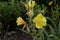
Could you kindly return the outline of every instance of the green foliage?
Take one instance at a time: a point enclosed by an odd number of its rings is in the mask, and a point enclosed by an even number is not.
[[[44,16],[46,16],[47,19],[47,26],[44,28],[43,29],[37,29],[35,27],[28,27],[27,30],[23,30],[26,31],[30,35],[33,37],[33,40],[60,40],[60,5],[59,5],[59,0],[58,1],[56,0],[56,1],[54,1],[55,4],[52,5],[48,5],[48,1],[46,0],[46,2],[44,0],[41,0],[41,3],[40,3],[40,0],[36,0],[36,4],[34,8],[34,12],[35,13],[34,16],[36,16],[40,12],[43,13]],[[26,13],[26,10],[24,5],[20,2],[25,0],[15,1],[15,0],[12,0],[10,2],[0,2],[0,30],[2,31],[2,30],[6,32],[6,29],[7,29],[8,25],[10,25],[9,29],[8,29],[10,32],[11,30],[16,30],[17,27],[18,29],[22,29],[22,28],[20,28],[20,26],[19,27],[16,25],[16,19],[17,19],[17,17],[21,16],[26,21],[28,22],[25,18],[27,18],[27,15],[25,14]],[[57,2],[56,4],[55,2]],[[12,23],[14,23],[13,25]],[[44,2],[45,2],[45,5]],[[12,28],[15,28],[15,29]],[[38,10],[40,10],[38,11]],[[3,21],[5,21],[3,22]],[[7,26],[6,25],[7,24]],[[10,30],[10,29],[12,29]],[[47,2],[47,3],[46,3]],[[5,22],[6,22],[6,23]],[[5,24],[4,23],[5,23]],[[13,26],[13,27],[12,27]],[[11,27],[11,28],[10,27]]]

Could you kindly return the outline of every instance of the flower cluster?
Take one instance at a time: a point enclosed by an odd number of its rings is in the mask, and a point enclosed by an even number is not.
[[[33,8],[35,5],[35,1],[31,0],[30,0],[25,4],[24,4],[27,9]]]
[[[31,0],[28,1],[28,2],[24,4],[27,10],[27,13],[26,13],[28,17],[32,17],[34,15],[33,10],[33,9],[35,5],[35,1]]]
[[[32,19],[34,24],[36,25],[36,28],[43,28],[41,27],[46,26],[47,22],[46,24],[47,20],[46,19],[42,14],[43,13],[39,13],[37,16]],[[28,9],[26,14],[30,17],[29,18],[33,17],[34,15],[33,16],[34,12],[33,14],[33,8],[35,5],[35,1],[31,0],[29,1],[25,4],[24,4],[26,8],[27,9]],[[18,17],[16,21],[17,25],[23,25],[27,23],[20,17]]]

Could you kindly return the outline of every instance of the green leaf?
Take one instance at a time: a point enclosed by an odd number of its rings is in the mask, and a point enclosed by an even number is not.
[[[54,29],[53,29],[51,25],[49,25],[50,31],[53,36],[55,36],[55,34],[56,34]]]
[[[58,28],[58,32],[60,35],[60,23],[59,21]]]

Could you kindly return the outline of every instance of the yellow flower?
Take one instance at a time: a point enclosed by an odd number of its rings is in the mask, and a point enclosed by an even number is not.
[[[51,1],[47,4],[50,5],[54,4],[53,3],[53,1]]]
[[[31,7],[33,8],[35,5],[35,1],[32,1]]]
[[[37,15],[33,20],[34,24],[35,22],[36,28],[43,28],[41,27],[46,26],[47,23],[45,22],[47,21],[45,17],[41,14],[41,13]]]
[[[33,8],[35,5],[35,1],[30,1],[32,0],[28,1],[28,3],[24,4],[27,9],[29,8]]]
[[[16,21],[17,25],[19,26],[20,25],[24,25],[25,23],[25,21],[20,17],[18,17]]]

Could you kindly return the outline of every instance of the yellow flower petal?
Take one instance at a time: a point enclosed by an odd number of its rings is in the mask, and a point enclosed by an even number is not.
[[[38,24],[36,24],[36,28],[38,28],[38,29],[43,27]]]
[[[31,8],[31,1],[28,2],[28,7]]]
[[[32,1],[32,6],[31,4],[32,8],[35,6],[35,1]]]
[[[34,24],[35,22],[36,28],[43,28],[41,27],[46,26],[47,22],[46,24],[46,19],[41,13],[37,15],[33,20]]]
[[[16,22],[18,26],[21,25],[25,24],[25,21],[20,17],[18,17],[16,21]]]
[[[53,1],[50,1],[48,4],[48,5],[52,5]]]

